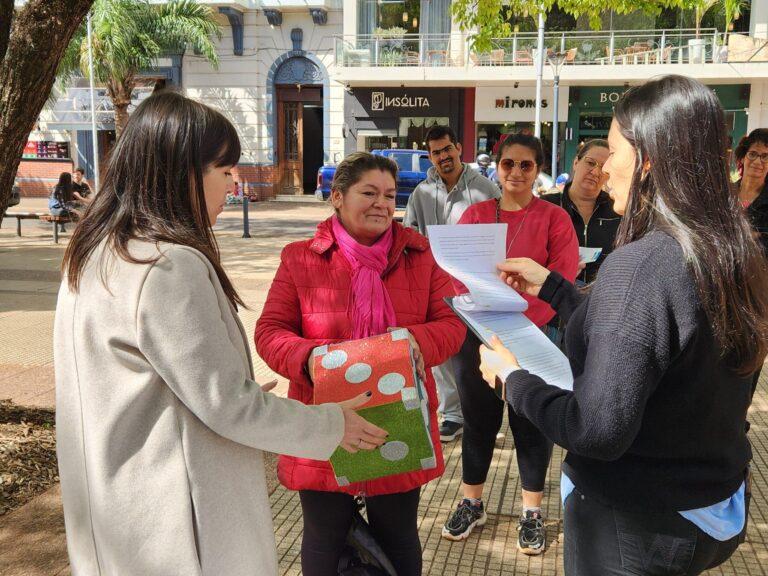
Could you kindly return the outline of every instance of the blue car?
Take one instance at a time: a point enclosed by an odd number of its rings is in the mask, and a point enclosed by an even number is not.
[[[386,149],[382,150],[373,150],[371,154],[385,156],[396,162],[399,168],[398,172],[396,204],[398,208],[405,208],[410,195],[418,184],[426,178],[427,171],[431,166],[428,152],[420,150],[394,149]],[[317,187],[315,193],[317,199],[326,200],[330,197],[331,183],[336,169],[335,165],[325,165],[318,170],[317,179]]]

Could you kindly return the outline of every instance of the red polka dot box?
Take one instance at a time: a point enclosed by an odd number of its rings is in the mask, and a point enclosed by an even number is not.
[[[348,400],[369,390],[373,393],[372,398],[358,413],[368,421],[386,430],[389,434],[387,442],[377,449],[351,454],[339,447],[331,457],[330,462],[340,486],[397,474],[437,467],[434,449],[430,440],[426,392],[416,373],[412,350],[406,329],[368,338],[318,347],[313,350],[315,404]]]

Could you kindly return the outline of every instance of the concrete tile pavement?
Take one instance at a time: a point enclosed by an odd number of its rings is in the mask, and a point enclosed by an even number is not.
[[[446,473],[440,480],[424,487],[420,507],[420,531],[424,553],[424,574],[437,576],[470,575],[562,575],[562,530],[559,497],[559,470],[563,451],[556,449],[547,483],[545,502],[550,548],[542,557],[528,558],[516,552],[516,528],[520,488],[511,434],[498,442],[487,486],[489,523],[463,543],[452,543],[439,537],[442,525],[457,500],[461,477],[460,442],[445,445]],[[60,261],[69,233],[64,233],[58,246],[52,244],[50,227],[33,221],[23,222],[21,239],[15,236],[15,220],[0,227],[0,396],[21,404],[53,407],[52,329]],[[240,207],[229,207],[216,226],[224,264],[249,308],[239,312],[247,331],[251,331],[260,313],[284,244],[311,236],[318,221],[331,213],[327,205],[271,204],[251,205],[251,239],[242,239]],[[57,486],[0,520],[0,573],[9,576],[68,574]],[[755,477],[749,537],[729,562],[709,574],[765,575],[768,564],[768,484],[765,473],[768,456],[768,381],[765,373],[750,411]],[[278,487],[271,498],[282,575],[300,575],[301,514],[297,495]],[[45,210],[44,202],[24,200],[15,210]],[[254,355],[257,372],[265,381],[275,375]],[[278,393],[285,393],[287,383],[282,378]]]

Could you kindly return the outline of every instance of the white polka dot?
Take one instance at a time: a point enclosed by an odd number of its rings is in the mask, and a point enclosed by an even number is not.
[[[391,441],[381,446],[380,450],[382,457],[386,460],[393,462],[403,460],[409,454],[409,448],[407,444],[401,441]]]
[[[380,377],[378,384],[378,388],[381,393],[387,395],[393,395],[399,393],[404,388],[406,381],[404,376],[399,373],[390,373]]]
[[[357,363],[350,366],[345,373],[345,377],[348,382],[354,384],[358,384],[364,382],[371,376],[372,370],[370,365],[363,363]]]
[[[348,357],[346,352],[342,350],[335,350],[330,352],[323,357],[321,361],[323,368],[330,370],[338,368],[342,366],[346,363]]]

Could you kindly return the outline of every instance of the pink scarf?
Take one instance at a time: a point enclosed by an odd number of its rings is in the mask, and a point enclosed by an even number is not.
[[[351,296],[353,339],[358,339],[386,332],[387,328],[396,326],[396,317],[392,303],[381,277],[387,265],[389,252],[393,243],[393,232],[391,226],[374,245],[369,247],[359,243],[346,231],[336,215],[332,217],[333,233],[342,253],[351,265],[353,270],[351,284]]]

